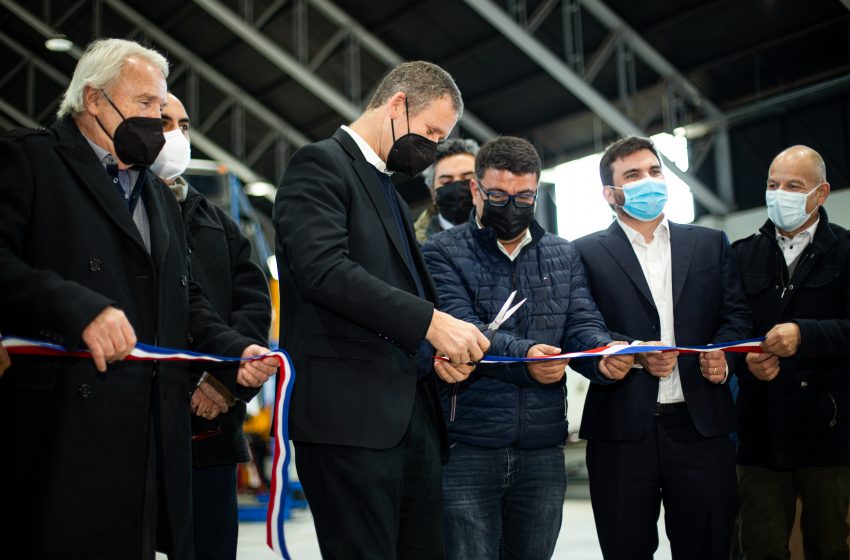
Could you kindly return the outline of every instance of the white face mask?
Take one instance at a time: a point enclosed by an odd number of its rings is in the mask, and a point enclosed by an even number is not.
[[[809,196],[822,185],[819,185],[807,193],[800,193],[784,191],[779,189],[766,191],[766,201],[768,216],[775,226],[784,231],[791,232],[802,226],[811,215],[818,211],[818,206],[810,213],[806,213],[806,204]]]
[[[165,139],[165,144],[153,163],[150,167],[151,171],[163,180],[171,180],[179,176],[184,173],[188,166],[191,158],[191,151],[190,144],[180,128],[164,133]]]

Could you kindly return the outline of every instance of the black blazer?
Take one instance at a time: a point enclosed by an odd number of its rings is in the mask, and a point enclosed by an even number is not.
[[[751,332],[751,320],[728,239],[723,232],[698,226],[671,223],[670,230],[674,308],[674,329],[677,345],[699,345],[747,338]],[[575,241],[586,268],[588,285],[615,340],[658,340],[660,336],[660,321],[650,290],[632,246],[618,222],[614,221],[608,229],[586,236]],[[633,369],[623,380],[607,385],[592,384],[586,399],[579,436],[586,439],[636,441],[646,436],[652,424],[658,390],[658,379],[641,369]],[[697,354],[678,356],[679,372],[686,403],[697,430],[706,437],[728,434],[736,429],[734,406],[728,385],[713,384],[701,376]],[[730,364],[730,372],[734,370],[734,354],[727,354]],[[575,367],[590,367],[578,363]]]
[[[109,304],[124,310],[140,342],[176,348],[187,348],[190,338],[197,339],[196,349],[238,355],[250,340],[229,337],[190,280],[179,206],[170,190],[145,170],[143,198],[150,225],[151,253],[147,251],[127,209],[99,160],[71,119],[62,119],[49,129],[22,131],[0,138],[0,332],[45,339],[76,349],[84,328]],[[190,413],[188,407],[191,371],[180,363],[125,361],[110,365],[106,374],[97,373],[91,360],[19,356],[0,381],[0,446],[8,456],[0,468],[0,501],[22,512],[0,528],[0,540],[17,539],[28,541],[33,558],[136,558],[141,550],[143,502],[151,413],[159,412],[161,473],[175,544],[174,558],[192,558]]]
[[[409,209],[395,193],[402,210],[405,234],[418,275],[422,278],[427,299],[421,299],[403,251],[399,231],[373,166],[367,162],[351,136],[340,129],[329,139],[301,148],[289,162],[276,198],[274,216],[281,296],[280,342],[292,358],[296,371],[289,421],[289,436],[295,441],[385,449],[399,443],[409,424],[417,382],[416,352],[427,331],[436,300],[436,290],[424,264],[410,222]]]

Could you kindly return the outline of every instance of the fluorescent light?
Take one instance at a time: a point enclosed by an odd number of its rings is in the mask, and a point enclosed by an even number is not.
[[[70,50],[74,46],[73,42],[68,39],[63,35],[58,35],[45,40],[45,47],[49,50],[55,52],[66,52]]]

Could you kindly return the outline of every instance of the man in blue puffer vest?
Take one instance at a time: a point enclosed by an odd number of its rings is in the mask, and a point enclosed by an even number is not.
[[[445,555],[449,559],[504,558],[547,559],[552,556],[561,524],[566,477],[563,447],[567,438],[565,371],[567,359],[527,364],[480,365],[466,381],[440,385],[443,408],[451,442],[449,459],[443,471]],[[613,342],[587,288],[580,256],[569,242],[546,232],[533,220],[541,163],[531,143],[516,137],[501,137],[483,146],[476,157],[476,177],[469,182],[475,207],[469,223],[435,235],[423,247],[423,256],[437,286],[441,309],[459,319],[484,326],[494,318],[512,291],[517,290],[517,301],[527,297],[527,302],[494,333],[490,355],[534,357],[597,347]],[[605,383],[622,378],[632,366],[632,356],[610,356],[599,360],[592,382]]]

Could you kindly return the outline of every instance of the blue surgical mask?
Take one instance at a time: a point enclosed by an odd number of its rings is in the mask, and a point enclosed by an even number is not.
[[[810,213],[806,213],[806,204],[809,196],[822,185],[819,185],[807,193],[797,193],[777,189],[773,190],[767,190],[765,196],[768,216],[775,226],[784,231],[791,232],[802,226],[811,215],[818,210],[818,206]]]
[[[644,179],[627,184],[623,187],[610,187],[623,190],[625,197],[625,201],[622,210],[635,219],[648,222],[654,220],[662,213],[667,201],[667,187],[665,182],[661,179],[649,177]]]

